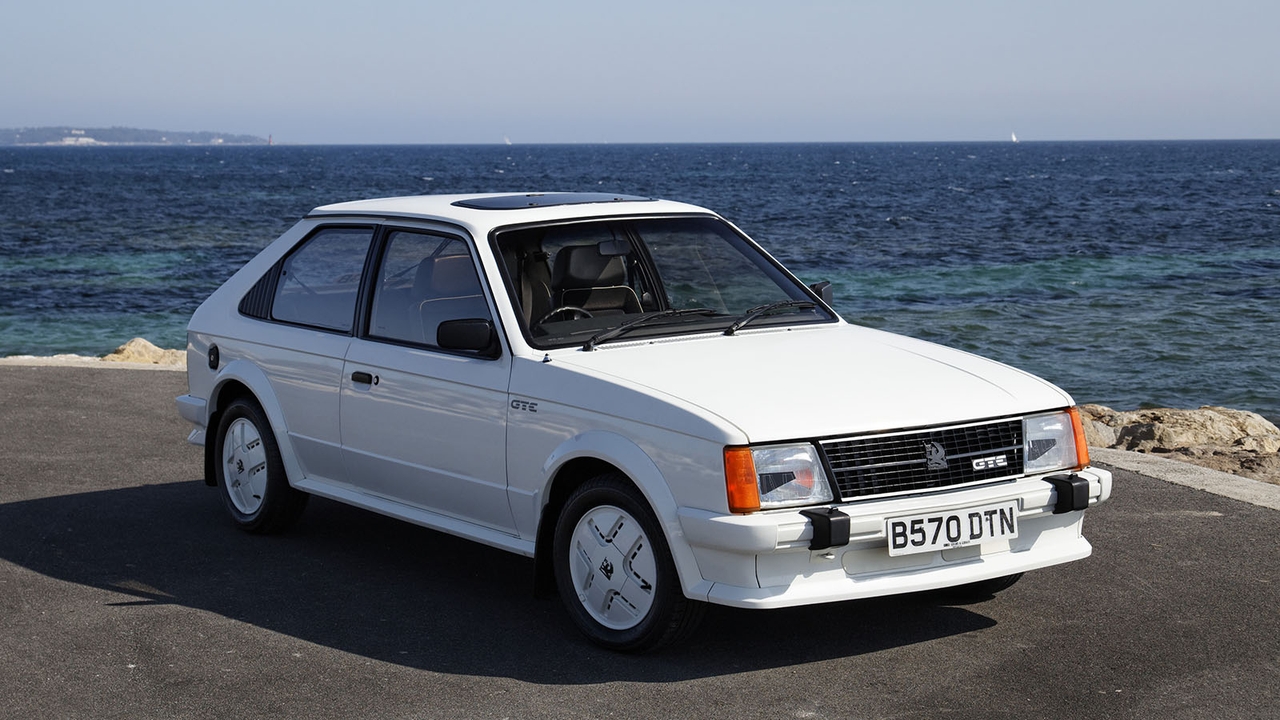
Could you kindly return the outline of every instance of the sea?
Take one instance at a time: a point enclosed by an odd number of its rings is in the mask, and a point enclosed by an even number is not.
[[[1049,379],[1083,401],[1123,408],[1218,405],[1250,410],[1280,420],[1280,141],[978,143],[373,146],[0,147],[0,355],[104,354],[136,335],[163,347],[185,347],[185,325],[196,306],[227,277],[314,206],[358,198],[461,192],[604,191],[682,200],[716,209],[807,281],[831,280],[839,313],[850,322],[930,340],[999,360]]]

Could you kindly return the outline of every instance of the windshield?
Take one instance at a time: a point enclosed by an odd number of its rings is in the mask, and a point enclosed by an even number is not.
[[[749,322],[751,327],[834,321],[834,316],[813,301],[813,296],[723,221],[708,216],[598,220],[504,230],[495,235],[495,246],[505,266],[508,290],[521,317],[523,333],[535,348],[551,348],[583,344],[588,351],[601,342],[686,333],[736,331]]]

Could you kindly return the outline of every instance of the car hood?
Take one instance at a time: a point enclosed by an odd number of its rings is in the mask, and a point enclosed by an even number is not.
[[[592,351],[568,350],[555,353],[554,360],[654,395],[673,397],[701,408],[742,430],[750,443],[881,431],[965,421],[1061,408],[1073,404],[1069,395],[1044,380],[1014,368],[964,352],[899,335],[845,324],[762,330],[730,336],[717,335],[607,344]],[[626,415],[626,408],[614,408],[615,414]]]

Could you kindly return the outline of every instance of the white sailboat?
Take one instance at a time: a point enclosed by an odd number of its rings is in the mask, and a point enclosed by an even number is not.
[[[1016,132],[1011,132],[1011,139],[1013,143],[1018,143],[1019,141],[1016,135]]]

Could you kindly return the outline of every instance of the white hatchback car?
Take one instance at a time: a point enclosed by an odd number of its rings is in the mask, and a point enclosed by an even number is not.
[[[617,650],[650,650],[687,635],[708,603],[754,608],[774,608],[958,586],[980,596],[1006,587],[1025,571],[1083,558],[1092,551],[1081,532],[1084,509],[1110,497],[1111,474],[1090,466],[1079,417],[1068,394],[1037,377],[970,354],[846,323],[832,310],[829,283],[807,287],[735,227],[708,210],[681,203],[628,196],[564,193],[403,197],[320,206],[249,262],[199,307],[188,328],[189,393],[176,399],[181,415],[196,425],[189,440],[205,446],[206,483],[219,487],[233,521],[248,531],[285,529],[312,493],[535,558],[540,588],[557,588],[573,621],[592,641]]]

